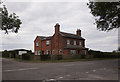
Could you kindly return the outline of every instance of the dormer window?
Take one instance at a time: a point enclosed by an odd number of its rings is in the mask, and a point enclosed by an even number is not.
[[[39,46],[39,44],[40,43],[36,42],[36,46]]]
[[[67,40],[67,44],[69,45],[70,44],[70,40]]]
[[[48,39],[46,42],[46,45],[49,45],[50,43]]]
[[[76,40],[74,40],[74,45],[76,45]]]

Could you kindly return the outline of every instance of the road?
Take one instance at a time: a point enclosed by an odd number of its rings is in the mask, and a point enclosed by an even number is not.
[[[68,62],[62,63],[30,63],[18,62],[11,59],[4,59],[6,58],[2,59],[2,79],[5,80],[54,80],[52,79],[59,80],[118,80],[118,59],[107,60],[103,60],[87,61]]]

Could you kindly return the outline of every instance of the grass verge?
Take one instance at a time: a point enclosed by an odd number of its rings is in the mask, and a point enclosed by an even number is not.
[[[65,62],[69,62],[82,61],[91,61],[98,60],[102,60],[115,59],[119,59],[117,58],[106,58],[108,59],[104,58],[99,58],[85,59],[75,59],[61,60],[48,60],[44,61],[31,59],[32,60],[24,60],[16,58],[13,59],[13,60],[21,62],[34,63],[56,63]]]

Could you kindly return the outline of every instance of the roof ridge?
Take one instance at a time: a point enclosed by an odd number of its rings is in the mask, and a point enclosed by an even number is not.
[[[40,37],[46,37],[44,38],[49,37],[53,37],[51,36],[37,36]]]
[[[84,38],[78,35],[70,33],[62,32],[61,31],[59,32],[62,36],[67,37],[68,37],[80,39],[84,39]]]
[[[76,34],[64,32],[61,33],[64,33],[69,34],[76,35]],[[61,31],[60,30],[60,32],[61,32]],[[77,36],[78,36],[78,35],[77,34]]]
[[[38,36],[41,40],[45,40],[50,39],[53,37],[51,36]]]

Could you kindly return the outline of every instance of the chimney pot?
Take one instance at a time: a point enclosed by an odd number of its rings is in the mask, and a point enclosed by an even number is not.
[[[55,28],[55,33],[58,33],[60,31],[60,27],[59,23],[56,23]]]
[[[81,30],[79,29],[77,29],[76,34],[79,36],[81,36]]]

